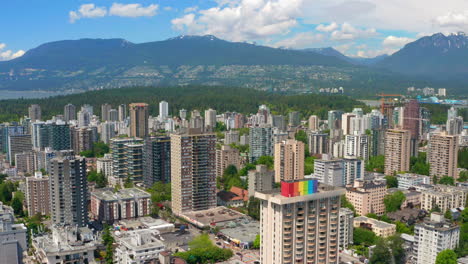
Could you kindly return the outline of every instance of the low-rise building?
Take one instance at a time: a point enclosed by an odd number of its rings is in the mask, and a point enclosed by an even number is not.
[[[98,173],[102,173],[106,178],[112,177],[112,169],[113,171],[112,164],[112,158],[111,154],[105,154],[103,158],[98,158],[96,161],[97,171]]]
[[[32,243],[35,250],[35,260],[42,264],[71,263],[82,263],[97,264],[94,258],[94,252],[99,244],[94,238],[93,234],[87,227],[79,228],[70,226],[56,227],[58,226],[52,228],[52,234],[47,234],[33,238]]]
[[[131,219],[147,215],[150,213],[151,195],[144,191],[137,188],[130,188],[126,189],[122,189],[115,193],[109,189],[99,189],[91,193],[91,213],[96,220],[108,222],[112,222],[116,220],[127,219]]]
[[[120,233],[120,235],[116,235],[116,242],[118,246],[116,247],[115,252],[114,261],[121,264],[143,264],[150,263],[159,259],[159,253],[165,251],[165,247],[163,243],[159,238],[159,231],[152,229],[143,229],[141,230],[137,230]]]
[[[0,262],[2,263],[23,264],[23,252],[27,250],[27,238],[26,240],[27,231],[26,227],[22,224],[15,224],[14,212],[12,208],[8,206],[4,205],[0,201]]]
[[[388,223],[371,218],[363,216],[359,216],[359,217],[354,218],[354,227],[359,228],[357,227],[368,229],[373,232],[378,236],[383,237],[388,237],[394,235],[396,231],[396,226],[397,225]]]
[[[233,186],[230,190],[231,191],[226,191],[222,190],[217,193],[217,202],[219,206],[235,207],[239,207],[244,206],[244,204],[248,201],[249,197],[248,191],[240,188],[238,187]]]
[[[446,249],[455,249],[458,245],[460,233],[460,228],[457,224],[446,221],[441,213],[432,213],[430,219],[426,219],[423,223],[419,223],[415,225],[415,231],[413,249],[413,256],[416,264],[434,264],[438,253]]]
[[[431,182],[430,178],[429,176],[416,174],[410,173],[406,173],[402,174],[397,174],[398,184],[398,188],[401,189],[408,189],[413,187],[419,184],[430,184]]]
[[[346,197],[350,203],[354,206],[357,214],[362,215],[366,215],[372,213],[379,215],[384,214],[385,210],[385,206],[383,201],[386,194],[386,183],[378,181],[355,181],[354,186],[352,187],[346,188]]]
[[[468,193],[468,188],[444,185],[435,185],[434,188],[421,191],[421,209],[428,211],[432,210],[434,207],[438,207],[442,212],[446,212],[446,211],[451,209],[465,206],[466,201]]]
[[[349,245],[353,243],[353,236],[354,216],[354,212],[351,210],[347,208],[340,208],[339,213],[339,246],[342,249],[346,249]]]

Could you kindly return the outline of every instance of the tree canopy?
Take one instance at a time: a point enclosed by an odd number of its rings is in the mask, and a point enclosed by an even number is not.
[[[198,264],[215,263],[225,261],[229,259],[233,256],[233,252],[229,249],[223,249],[218,247],[214,245],[207,234],[203,234],[194,238],[189,244],[189,251],[176,253],[174,255],[182,258],[190,264]]]
[[[361,245],[370,246],[374,244],[377,238],[375,234],[371,231],[370,230],[358,227],[359,228],[354,228],[353,235],[353,241],[355,245]]]
[[[394,212],[400,209],[400,208],[402,204],[405,200],[406,198],[403,192],[399,191],[397,191],[392,194],[389,194],[384,197],[385,211],[388,212]]]
[[[456,253],[452,250],[451,249],[447,249],[438,253],[435,264],[457,264],[457,257]]]

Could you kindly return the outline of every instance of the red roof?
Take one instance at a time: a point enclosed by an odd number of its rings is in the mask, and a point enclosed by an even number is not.
[[[237,195],[238,196],[232,199],[233,200],[241,200],[248,201],[249,199],[248,191],[244,189],[237,187],[233,186],[232,188],[231,186],[230,192],[231,192]]]

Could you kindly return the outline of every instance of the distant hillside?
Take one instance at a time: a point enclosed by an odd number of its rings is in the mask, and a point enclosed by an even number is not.
[[[440,33],[430,36],[424,37],[414,42],[408,44],[399,51],[379,62],[376,66],[382,68],[408,75],[424,76],[439,79],[448,79],[453,78],[468,81],[468,37],[463,33],[447,35]]]
[[[127,104],[137,102],[145,102],[149,104],[150,114],[154,116],[158,115],[158,102],[164,100],[169,102],[170,115],[177,115],[179,110],[183,108],[189,111],[196,109],[201,111],[211,107],[221,112],[228,111],[234,111],[242,113],[256,113],[260,104],[268,104],[274,112],[286,115],[291,111],[300,111],[304,119],[312,114],[318,115],[322,118],[326,118],[327,111],[333,109],[339,109],[347,111],[351,111],[353,107],[359,107],[369,110],[365,104],[345,96],[333,96],[312,94],[290,95],[284,95],[245,88],[241,88],[210,86],[189,86],[185,87],[136,87],[86,92],[81,94],[52,97],[45,99],[22,99],[0,100],[0,122],[18,120],[27,114],[28,106],[32,104],[40,104],[44,118],[50,118],[54,115],[63,114],[63,107],[70,102],[78,107],[84,104],[93,105],[95,114],[100,115],[101,105],[105,103],[111,104],[114,108],[121,104]]]
[[[290,50],[222,40],[212,36],[181,36],[162,41],[135,44],[122,39],[87,39],[58,41],[44,44],[30,50],[23,56],[10,61],[0,62],[0,90],[43,90],[76,91],[140,86],[179,86],[194,85],[243,87],[275,92],[315,92],[324,87],[343,87],[348,95],[374,95],[379,92],[401,92],[410,86],[422,87],[426,86],[447,87],[452,93],[467,94],[466,83],[468,79],[468,63],[466,50],[466,37],[462,35],[444,36],[440,34],[409,44],[401,51],[389,57],[384,56],[370,59],[349,58],[332,48],[297,50]]]

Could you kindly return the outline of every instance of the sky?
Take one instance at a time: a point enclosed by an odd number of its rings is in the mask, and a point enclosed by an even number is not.
[[[384,54],[391,54],[410,42],[424,36],[439,32],[446,34],[458,32],[468,32],[468,0],[271,0],[88,0],[8,0],[2,2],[0,9],[0,60],[9,60],[23,55],[28,50],[47,42],[68,39],[95,38],[122,38],[134,43],[138,43],[162,40],[180,35],[213,35],[224,40],[254,43],[267,46],[297,49],[309,48],[332,47],[349,56],[358,57],[373,57]]]

